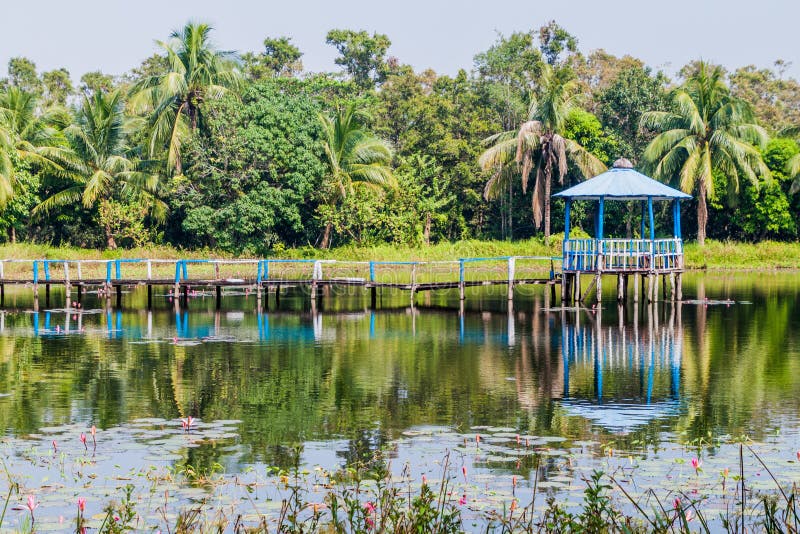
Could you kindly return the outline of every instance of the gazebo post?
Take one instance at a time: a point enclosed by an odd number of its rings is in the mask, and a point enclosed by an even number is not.
[[[671,298],[674,301],[682,301],[682,275],[681,271],[683,266],[680,262],[681,255],[676,254],[675,263],[673,266],[677,271],[672,273],[671,276],[672,291]],[[682,239],[680,217],[680,199],[673,199],[673,232],[676,243],[676,248],[678,245],[678,241]]]
[[[640,239],[645,239],[645,208],[646,204],[645,201],[641,201],[641,222]]]

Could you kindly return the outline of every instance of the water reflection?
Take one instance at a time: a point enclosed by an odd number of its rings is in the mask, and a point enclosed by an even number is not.
[[[570,415],[582,417],[612,432],[628,432],[655,420],[676,416],[680,410],[680,381],[683,344],[683,332],[681,306],[669,305],[669,320],[661,325],[656,305],[647,305],[643,307],[644,323],[640,328],[639,308],[635,306],[631,325],[623,321],[625,310],[621,305],[616,312],[620,320],[617,326],[602,325],[602,311],[590,314],[582,324],[583,311],[574,312],[570,321],[563,313],[561,338],[564,373],[564,393],[559,405]],[[578,388],[571,396],[570,377],[572,373],[585,376],[592,374],[594,393],[590,398],[588,391]],[[603,389],[610,382],[614,382],[611,392]],[[669,384],[662,392],[657,388],[660,384]]]
[[[143,417],[173,418],[190,414],[205,420],[242,420],[244,451],[236,461],[281,461],[289,447],[312,441],[349,444],[340,452],[350,458],[391,442],[408,429],[431,424],[463,431],[475,425],[506,426],[525,433],[591,440],[621,434],[653,443],[715,434],[758,435],[780,426],[785,434],[796,432],[800,393],[800,349],[797,305],[800,276],[775,279],[729,279],[687,280],[688,297],[732,298],[753,303],[722,306],[660,304],[656,307],[607,305],[601,310],[553,310],[542,293],[519,296],[512,304],[501,292],[469,295],[466,304],[447,296],[420,297],[426,304],[408,308],[407,294],[382,296],[386,309],[369,309],[369,299],[330,297],[311,307],[306,296],[284,293],[279,309],[256,310],[253,297],[227,297],[221,310],[215,309],[213,299],[192,298],[188,309],[175,310],[166,298],[152,312],[135,304],[147,296],[135,292],[125,296],[126,309],[111,308],[87,298],[85,310],[7,311],[0,313],[0,412],[0,425],[9,436],[35,432],[42,426],[83,422],[109,428]],[[225,456],[225,451],[212,451],[208,462]]]

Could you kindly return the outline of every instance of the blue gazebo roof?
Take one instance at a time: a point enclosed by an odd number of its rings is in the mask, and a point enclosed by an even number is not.
[[[581,200],[608,198],[615,200],[642,200],[650,198],[657,200],[690,199],[691,196],[648,177],[633,169],[631,163],[626,160],[617,160],[611,169],[593,178],[558,193],[552,196]]]

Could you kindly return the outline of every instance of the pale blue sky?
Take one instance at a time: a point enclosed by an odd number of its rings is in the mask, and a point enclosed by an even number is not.
[[[65,66],[76,81],[85,72],[98,69],[111,74],[124,73],[156,50],[153,40],[166,38],[170,31],[190,19],[210,22],[215,27],[214,40],[221,48],[241,51],[260,50],[264,36],[288,35],[302,49],[305,68],[313,71],[334,70],[335,51],[323,41],[330,28],[364,29],[388,34],[393,43],[389,53],[418,69],[431,68],[450,75],[460,68],[471,69],[473,55],[487,48],[502,33],[537,28],[553,18],[577,37],[583,52],[601,48],[617,55],[631,54],[671,73],[690,60],[701,57],[733,68],[751,63],[769,68],[778,57],[792,63],[786,74],[800,79],[800,50],[796,35],[800,12],[800,3],[795,0],[728,1],[678,0],[655,2],[648,0],[482,0],[443,1],[431,0],[380,1],[352,0],[309,1],[173,0],[32,0],[4,4],[0,30],[0,77],[10,56],[24,55],[34,60],[40,71]]]

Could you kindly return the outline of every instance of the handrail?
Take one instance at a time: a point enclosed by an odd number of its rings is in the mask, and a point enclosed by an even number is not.
[[[683,247],[681,238],[645,239],[611,238],[609,239],[571,239],[563,241],[562,250],[563,257],[562,266],[563,270],[572,272],[629,271],[671,271],[683,269]]]
[[[82,266],[91,265],[105,265],[105,283],[111,285],[114,281],[123,280],[124,264],[133,265],[147,264],[147,280],[153,280],[153,265],[174,265],[175,269],[173,280],[176,285],[182,281],[189,281],[189,264],[215,265],[215,279],[219,279],[219,266],[228,265],[256,265],[255,280],[259,283],[270,279],[270,266],[280,264],[313,265],[312,280],[323,280],[322,265],[339,266],[367,266],[369,270],[369,280],[376,283],[376,267],[410,267],[412,271],[412,280],[416,278],[416,267],[433,266],[458,266],[460,283],[465,281],[467,265],[482,262],[508,262],[512,270],[516,261],[550,261],[550,279],[555,276],[553,262],[563,262],[564,257],[538,256],[498,256],[494,257],[480,257],[460,258],[453,260],[438,260],[424,261],[420,260],[400,261],[378,260],[367,261],[357,260],[266,258],[238,259],[202,258],[160,259],[136,258],[92,259],[0,259],[0,281],[6,278],[6,265],[18,263],[31,265],[34,284],[53,281],[52,267],[64,266],[64,282],[70,283],[70,266],[77,268],[75,281],[83,280]]]

